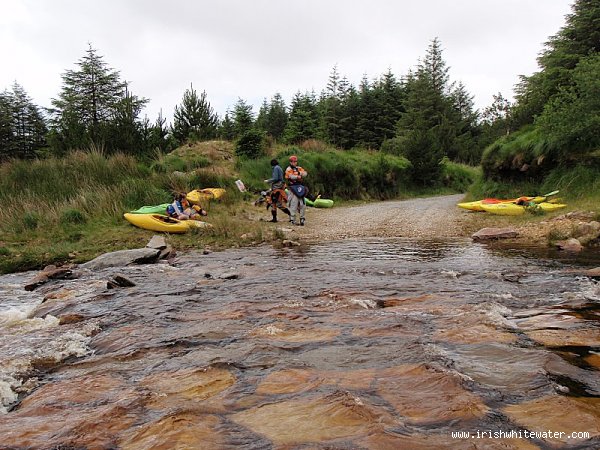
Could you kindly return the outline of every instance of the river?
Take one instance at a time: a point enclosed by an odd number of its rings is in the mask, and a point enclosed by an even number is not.
[[[600,448],[600,284],[577,271],[600,265],[597,253],[566,259],[524,250],[507,250],[462,240],[381,239],[346,239],[290,249],[260,247],[180,256],[175,263],[123,267],[83,273],[79,279],[51,282],[30,293],[22,289],[33,273],[0,276],[0,394],[3,412],[0,416],[0,448],[87,448],[91,449],[208,448],[264,449],[281,448],[397,449],[471,448],[475,449]],[[117,273],[136,283],[134,287],[107,289],[105,282]],[[453,432],[471,432],[471,438],[453,437]],[[557,434],[524,436],[523,432],[548,432]]]

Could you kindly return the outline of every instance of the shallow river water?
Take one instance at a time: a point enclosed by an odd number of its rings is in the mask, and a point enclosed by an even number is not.
[[[600,448],[600,284],[577,271],[600,265],[597,255],[563,261],[524,250],[509,251],[471,243],[467,240],[439,241],[376,239],[341,241],[291,249],[256,248],[180,256],[174,265],[156,264],[83,272],[78,280],[54,281],[28,293],[22,288],[34,273],[0,276],[0,448],[122,449],[177,448],[419,449]],[[106,281],[117,273],[136,283],[134,287],[107,289]],[[471,432],[469,439],[452,433]]]

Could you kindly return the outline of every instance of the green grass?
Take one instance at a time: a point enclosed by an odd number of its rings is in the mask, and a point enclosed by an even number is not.
[[[143,206],[170,202],[173,192],[184,192],[203,187],[224,187],[229,194],[221,201],[203,205],[209,212],[208,221],[214,225],[212,229],[180,236],[169,236],[169,241],[177,248],[224,248],[281,239],[271,228],[257,219],[265,213],[249,205],[259,191],[267,188],[263,181],[271,175],[270,156],[254,160],[234,159],[231,142],[212,141],[183,146],[169,155],[158,155],[154,163],[143,164],[131,156],[117,154],[108,156],[98,151],[75,151],[62,158],[53,157],[26,161],[12,160],[0,165],[0,204],[12,206],[0,209],[0,273],[42,268],[49,263],[83,262],[110,251],[143,246],[154,233],[133,227],[123,219],[123,213]],[[416,188],[409,183],[410,163],[402,157],[361,150],[339,151],[317,141],[311,141],[302,147],[278,147],[272,150],[285,169],[289,154],[298,153],[301,165],[309,171],[308,184],[313,194],[346,202],[400,198],[460,192],[478,174],[477,169],[444,161],[444,181],[435,187]],[[250,192],[240,193],[233,182],[239,178],[243,180]]]

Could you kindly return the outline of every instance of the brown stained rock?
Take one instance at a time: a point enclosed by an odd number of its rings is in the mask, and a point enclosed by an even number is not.
[[[278,394],[285,394],[303,392],[315,389],[320,386],[328,386],[343,390],[364,390],[369,389],[376,373],[375,369],[366,369],[343,372],[341,371],[320,371],[301,369],[287,369],[272,373],[265,378],[257,387],[256,393],[269,395]]]
[[[539,440],[555,444],[585,445],[585,439],[568,439],[567,436],[574,432],[588,432],[592,438],[600,436],[600,398],[578,398],[559,396],[538,398],[538,399],[505,407],[503,411],[509,418],[521,427],[533,432],[565,432],[563,436],[551,436],[543,437]]]
[[[154,409],[163,409],[176,408],[185,405],[192,407],[200,404],[206,400],[224,391],[234,384],[236,380],[234,375],[228,370],[210,367],[205,369],[185,369],[169,372],[159,372],[146,377],[140,381],[140,384],[151,391],[151,399],[148,405]]]
[[[60,279],[73,279],[77,278],[81,275],[74,271],[72,266],[59,267],[53,266],[48,266],[38,274],[23,287],[27,291],[32,291],[51,280]]]
[[[531,331],[526,333],[529,337],[547,347],[581,346],[588,347],[600,347],[600,331],[596,328],[585,328],[583,329],[573,329],[557,330],[551,329]]]
[[[498,329],[492,326],[483,324],[466,326],[457,324],[457,327],[437,331],[434,336],[434,340],[461,344],[492,343],[513,343],[517,341],[517,336],[513,333],[503,330]]]
[[[116,438],[120,433],[133,425],[136,417],[130,413],[140,407],[141,401],[137,393],[118,378],[105,374],[74,378],[46,384],[35,391],[21,402],[18,409],[3,417],[0,423],[0,434],[3,444],[10,443],[11,448],[57,448],[62,446],[70,448],[112,448]]]
[[[222,433],[218,429],[222,422],[218,417],[211,415],[201,415],[188,412],[182,412],[164,417],[136,428],[126,434],[119,444],[119,448],[126,450],[140,450],[153,449],[157,450],[186,449],[215,449],[223,447]]]
[[[456,420],[469,420],[483,417],[487,413],[488,408],[479,397],[463,388],[459,376],[427,367],[424,365],[404,365],[385,370],[376,376],[375,385],[380,396],[393,406],[400,414],[415,424],[426,424]]]
[[[516,319],[515,322],[519,329],[525,331],[532,331],[548,329],[560,329],[565,330],[580,327],[585,322],[569,314],[564,314],[558,313],[554,314],[546,312],[546,313],[520,319]]]
[[[481,241],[503,239],[510,238],[514,238],[518,236],[518,232],[512,228],[495,228],[491,227],[489,228],[484,228],[478,231],[471,236],[474,241]]]
[[[420,330],[409,327],[401,323],[386,325],[380,324],[378,327],[374,324],[366,324],[362,323],[352,331],[352,336],[376,338],[379,337],[406,337],[413,338],[421,336]]]
[[[600,354],[594,353],[584,358],[587,363],[592,366],[598,369],[600,369]]]
[[[80,314],[66,314],[59,316],[59,325],[70,324],[77,323],[86,320],[86,317]]]
[[[391,425],[393,420],[383,407],[379,409],[366,403],[366,401],[349,393],[336,392],[326,396],[314,397],[307,399],[295,399],[274,403],[270,403],[248,409],[231,415],[232,420],[253,431],[265,436],[279,446],[306,443],[321,443],[328,440],[364,436],[381,429],[386,424]]]
[[[320,329],[300,327],[290,327],[281,323],[275,323],[255,330],[251,334],[257,337],[273,340],[291,342],[307,342],[330,341],[338,335],[340,331],[331,329]]]
[[[583,246],[581,244],[578,240],[574,238],[570,238],[570,239],[559,241],[555,244],[560,250],[574,253],[583,250]]]

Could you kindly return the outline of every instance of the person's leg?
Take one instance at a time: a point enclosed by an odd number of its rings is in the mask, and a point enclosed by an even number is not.
[[[300,225],[302,225],[303,226],[305,222],[305,215],[306,205],[304,199],[299,199],[299,203],[300,221]]]
[[[291,224],[295,224],[295,220],[296,212],[298,207],[299,199],[292,192],[290,195],[289,201],[290,219]]]

